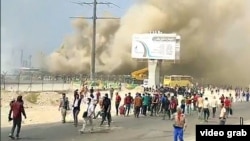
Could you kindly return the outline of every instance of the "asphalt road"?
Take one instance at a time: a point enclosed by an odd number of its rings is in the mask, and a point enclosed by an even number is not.
[[[172,131],[172,121],[168,120],[162,120],[161,117],[142,117],[137,119],[132,116],[128,117],[119,117],[115,118],[110,128],[106,127],[99,127],[99,120],[94,121],[96,124],[94,133],[81,134],[77,131],[82,127],[74,127],[72,123],[60,124],[62,123],[45,124],[41,125],[25,126],[22,128],[21,135],[21,141],[80,141],[84,140],[91,141],[95,141],[99,140],[104,141],[148,141],[152,140],[156,141],[169,140],[173,140]],[[250,114],[249,110],[250,106],[250,103],[235,103],[234,108],[234,115],[227,120],[228,124],[239,124],[239,117],[244,117],[244,120],[250,120]],[[194,136],[195,134],[195,124],[218,124],[218,118],[210,119],[208,123],[203,123],[197,119],[196,113],[192,113],[194,114],[188,116],[188,127],[185,133],[185,137]],[[9,141],[8,134],[11,128],[1,128],[1,141]]]

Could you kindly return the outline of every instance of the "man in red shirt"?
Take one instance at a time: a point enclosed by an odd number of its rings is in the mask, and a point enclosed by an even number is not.
[[[174,96],[172,98],[171,96],[170,105],[170,109],[172,116],[175,112],[176,114],[177,107],[178,105],[176,100]]]
[[[187,96],[186,99],[187,110],[187,114],[191,114],[191,108],[192,100],[191,96]]]
[[[225,101],[225,98],[223,93],[222,96],[221,95],[220,99],[222,105]]]
[[[116,110],[116,114],[118,117],[119,104],[120,106],[121,98],[120,96],[117,91],[116,94],[115,104]]]
[[[230,113],[231,104],[231,100],[227,97],[226,97],[224,102],[225,110],[226,108],[226,112],[227,118]]]
[[[26,114],[24,109],[23,104],[22,96],[18,96],[16,101],[11,104],[11,110],[9,115],[9,119],[11,119],[11,113],[13,113],[13,124],[11,132],[9,135],[10,138],[14,139],[14,136],[13,136],[16,126],[17,128],[16,137],[18,140],[20,131],[21,128],[22,116],[22,113],[26,120]]]
[[[193,111],[196,111],[198,104],[197,106],[198,96],[197,94],[194,94],[193,97],[192,101],[193,99]]]
[[[101,94],[99,88],[96,93],[96,97],[97,103],[95,104],[98,104],[100,99]]]
[[[131,105],[133,101],[133,99],[130,92],[129,94],[128,92],[128,96],[126,96],[124,100],[124,104],[126,105],[126,113],[124,113],[128,115],[126,116],[129,116]]]

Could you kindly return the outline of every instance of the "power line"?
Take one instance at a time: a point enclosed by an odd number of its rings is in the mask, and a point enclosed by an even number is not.
[[[93,6],[93,16],[91,17],[69,17],[71,18],[75,18],[88,19],[92,19],[93,21],[93,31],[92,44],[91,51],[90,74],[90,79],[92,82],[95,78],[95,70],[96,72],[95,68],[96,60],[95,62],[96,57],[94,56],[96,56],[95,51],[96,53],[96,20],[99,19],[119,19],[121,18],[111,17],[97,17],[97,6],[98,4],[103,5],[107,5],[108,7],[113,6],[120,8],[119,6],[113,3],[109,2],[97,2],[97,0],[94,0],[94,2],[71,2],[82,6],[86,5]]]

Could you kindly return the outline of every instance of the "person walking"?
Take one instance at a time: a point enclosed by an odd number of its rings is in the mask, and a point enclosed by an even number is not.
[[[66,116],[67,110],[71,109],[69,107],[69,103],[68,98],[67,98],[65,93],[63,93],[62,96],[62,98],[60,102],[58,111],[61,111],[62,123],[65,123],[66,119]]]
[[[227,119],[229,116],[230,115],[233,113],[230,113],[231,104],[231,101],[227,96],[226,99],[224,101],[224,106],[226,110],[227,114]]]
[[[16,100],[16,101],[11,104],[11,110],[9,116],[9,120],[13,120],[13,122],[11,132],[9,135],[9,136],[11,139],[15,139],[14,134],[15,129],[17,128],[16,134],[16,138],[19,139],[19,136],[21,128],[22,118],[22,113],[26,120],[26,117],[27,119],[23,104],[22,96],[18,96]],[[13,112],[13,116],[11,119],[11,115]]]
[[[127,97],[126,95],[124,96],[126,96],[124,100],[124,104],[126,105],[126,110],[125,115],[129,116],[130,111],[133,100],[132,95],[131,97],[131,93],[128,93]]]
[[[134,104],[135,108],[134,111],[134,115],[137,119],[138,117],[139,119],[140,109],[142,105],[142,99],[137,92],[135,99],[134,100]]]
[[[118,116],[119,108],[121,100],[121,98],[119,94],[118,93],[117,91],[116,94],[115,104],[116,112],[116,116]]]
[[[113,89],[110,85],[110,95],[111,101],[113,99],[114,87]]]
[[[198,119],[204,119],[202,118],[203,104],[204,101],[202,95],[200,95],[197,100],[198,112]]]
[[[205,97],[205,99],[203,103],[203,110],[204,122],[208,122],[208,119],[210,115],[210,113],[209,109],[210,105],[207,97]]]
[[[147,110],[149,103],[149,98],[148,94],[144,94],[144,96],[142,98],[142,110],[143,108],[142,112],[143,111],[142,113],[145,117],[147,114]]]
[[[90,132],[93,132],[94,128],[93,124],[94,112],[94,106],[92,102],[91,103],[91,98],[88,98],[87,101],[88,106],[87,109],[83,114],[83,123],[82,127],[80,131],[80,133],[82,133],[86,132],[86,126],[89,121],[91,127]]]
[[[221,104],[221,108],[219,118],[220,122],[219,120],[219,125],[225,125],[226,122],[227,112],[225,107],[224,104]]]
[[[79,96],[78,92],[76,91],[75,90],[74,97],[74,101],[72,106],[73,108],[73,114],[74,124],[76,128],[78,125],[78,115],[80,111],[80,107],[82,99],[83,99],[83,95]]]
[[[111,101],[108,97],[108,94],[105,94],[105,98],[104,98],[102,103],[103,109],[102,120],[100,124],[100,126],[102,126],[106,118],[108,119],[108,125],[110,128],[111,118],[111,112],[110,114],[111,108]]]
[[[179,141],[184,141],[183,136],[184,136],[184,132],[187,126],[187,121],[185,117],[185,114],[182,113],[182,109],[178,107],[174,117],[174,125],[173,123],[174,131],[174,141],[178,141],[179,138]]]
[[[163,112],[163,120],[165,120],[167,114],[169,121],[171,119],[170,108],[170,102],[166,95],[164,94],[162,98],[162,102]]]
[[[213,118],[215,118],[216,110],[218,106],[218,102],[216,98],[216,97],[215,95],[211,101],[212,113]]]

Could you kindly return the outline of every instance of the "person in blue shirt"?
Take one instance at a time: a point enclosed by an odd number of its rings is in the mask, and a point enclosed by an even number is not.
[[[142,110],[143,108],[142,112],[143,111],[142,113],[145,117],[147,114],[147,109],[149,105],[149,95],[147,94],[143,94],[142,101],[142,106],[143,104]]]
[[[249,100],[250,94],[248,90],[246,96],[246,101],[249,102]]]
[[[163,111],[163,120],[165,120],[166,116],[167,113],[169,119],[171,119],[169,107],[170,102],[166,95],[164,94],[161,99],[161,103]]]

